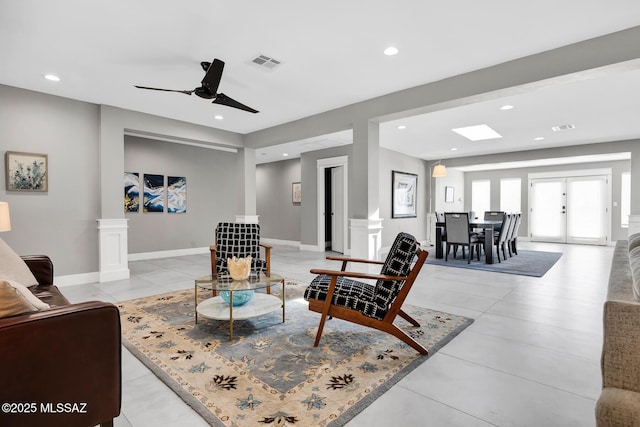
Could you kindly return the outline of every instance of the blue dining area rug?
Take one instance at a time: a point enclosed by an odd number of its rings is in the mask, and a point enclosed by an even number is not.
[[[486,264],[484,256],[481,256],[479,262],[475,256],[468,265],[467,258],[463,259],[460,251],[455,259],[451,254],[447,261],[430,256],[426,259],[428,264],[488,271],[536,277],[542,277],[559,260],[562,255],[560,252],[554,252],[523,250],[519,249],[517,255],[510,257],[499,263],[496,258],[494,264]]]

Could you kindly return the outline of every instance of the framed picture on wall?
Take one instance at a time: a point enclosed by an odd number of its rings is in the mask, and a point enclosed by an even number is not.
[[[392,218],[411,218],[417,216],[417,175],[414,174],[396,171],[392,171]]]
[[[6,191],[27,191],[44,192],[48,191],[48,154],[7,151],[5,155],[6,187]]]
[[[454,187],[448,186],[446,186],[445,189],[445,203],[454,203]]]
[[[144,174],[143,211],[146,212],[164,212],[165,196],[164,175],[148,174]]]
[[[301,182],[295,182],[293,183],[292,184],[292,202],[295,203],[301,203],[301,197],[302,199],[301,192]]]
[[[167,176],[167,213],[187,213],[187,182],[186,177],[181,177]]]
[[[124,212],[127,213],[139,212],[140,200],[140,188],[139,173],[135,172],[124,172]]]

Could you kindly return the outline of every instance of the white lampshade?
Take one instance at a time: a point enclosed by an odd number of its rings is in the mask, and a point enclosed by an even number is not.
[[[442,177],[446,177],[447,173],[445,165],[439,164],[438,164],[434,166],[433,170],[432,177],[437,178]]]
[[[0,232],[10,231],[11,229],[9,206],[7,202],[0,202]]]

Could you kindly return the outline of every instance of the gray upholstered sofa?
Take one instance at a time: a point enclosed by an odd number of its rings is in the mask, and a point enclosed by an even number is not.
[[[640,233],[630,236],[628,241],[622,240],[617,242],[611,268],[607,297],[604,307],[604,336],[601,362],[603,390],[596,404],[596,419],[598,427],[611,426],[640,426]]]

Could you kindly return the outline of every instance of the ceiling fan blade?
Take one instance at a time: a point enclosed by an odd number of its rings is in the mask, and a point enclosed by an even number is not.
[[[253,113],[258,113],[259,111],[245,105],[229,97],[222,93],[216,95],[216,97],[213,101],[213,103],[227,106],[239,109]]]
[[[220,83],[225,63],[222,61],[215,58],[211,64],[210,64],[206,73],[202,81],[202,86],[207,88],[212,94],[216,94],[218,87]]]
[[[195,91],[193,90],[178,90],[166,89],[149,87],[139,86],[135,85],[136,88],[151,90],[161,91],[170,92],[184,93],[185,94],[190,95]]]

